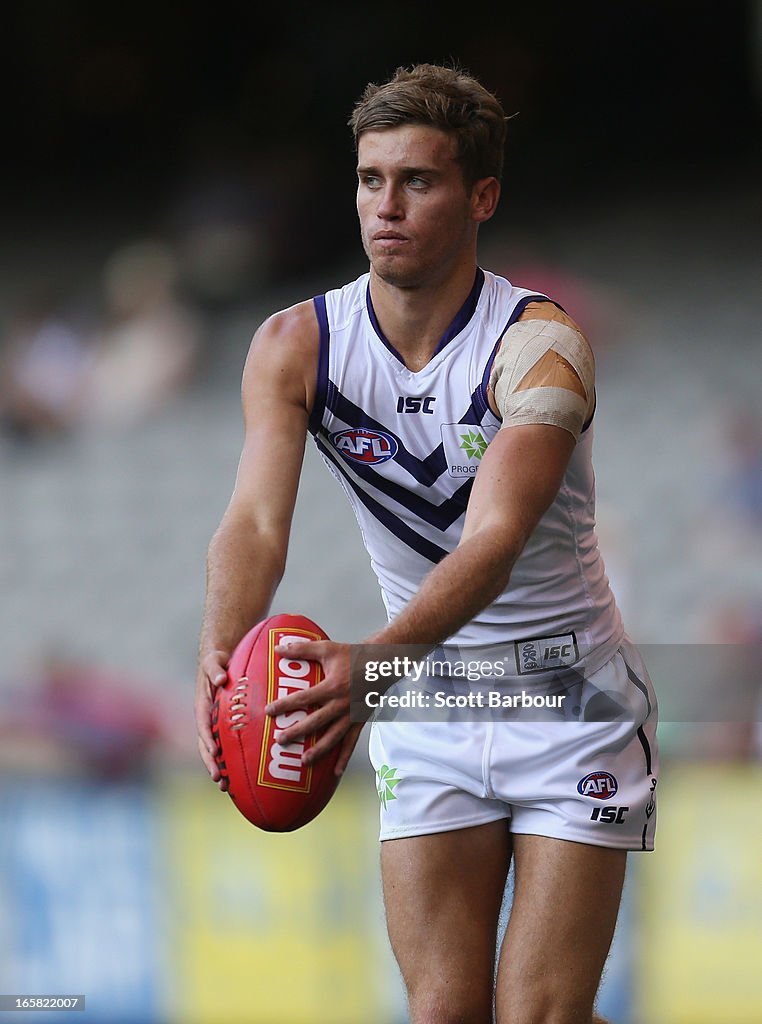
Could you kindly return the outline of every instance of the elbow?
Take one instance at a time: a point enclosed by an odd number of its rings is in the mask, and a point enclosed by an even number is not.
[[[501,520],[483,524],[472,530],[465,529],[458,545],[470,547],[473,553],[497,569],[502,566],[512,566],[526,544],[529,534],[518,522],[507,523]]]
[[[481,574],[485,582],[495,597],[501,593],[508,584],[513,568],[525,541],[512,533],[497,527],[493,529],[486,528],[461,541],[461,545],[477,571]]]
[[[218,565],[254,572],[268,577],[274,588],[279,584],[285,574],[287,554],[287,541],[278,530],[270,530],[248,517],[232,514],[228,511],[219,525],[209,544],[207,562],[208,568]]]

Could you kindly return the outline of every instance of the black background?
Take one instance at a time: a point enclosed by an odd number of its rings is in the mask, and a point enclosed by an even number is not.
[[[271,224],[283,233],[282,269],[297,272],[316,258],[339,258],[356,240],[353,204],[353,152],[346,119],[365,82],[384,80],[397,66],[425,60],[458,62],[499,95],[508,112],[521,111],[510,127],[504,187],[510,216],[533,216],[539,202],[551,209],[585,198],[668,187],[690,190],[760,166],[760,129],[758,21],[753,3],[570,5],[507,4],[463,7],[448,16],[441,4],[326,5],[204,5],[63,3],[43,0],[10,8],[5,15],[5,154],[0,175],[6,226],[22,231],[43,223],[51,230],[93,230],[107,218],[168,222],[197,181],[217,174],[268,211]]]

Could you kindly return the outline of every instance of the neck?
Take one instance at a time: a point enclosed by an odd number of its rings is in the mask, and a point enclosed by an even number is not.
[[[473,286],[476,273],[476,262],[472,261],[460,268],[443,283],[405,288],[386,282],[370,268],[370,292],[375,314],[385,336],[411,370],[418,371],[429,362],[448,328],[466,300]]]

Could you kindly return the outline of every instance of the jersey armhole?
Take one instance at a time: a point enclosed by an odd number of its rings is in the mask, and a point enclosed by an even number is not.
[[[313,297],[313,302],[319,327],[319,346],[317,366],[317,376],[314,400],[309,419],[308,430],[316,436],[322,425],[328,389],[328,375],[330,331],[329,327],[325,294]]]
[[[593,406],[589,416],[586,421],[583,425],[581,430],[581,434],[585,433],[592,423],[593,421],[597,405],[597,392],[594,388],[593,399]]]

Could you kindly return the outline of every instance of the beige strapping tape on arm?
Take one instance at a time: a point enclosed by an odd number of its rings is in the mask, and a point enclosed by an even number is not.
[[[505,426],[533,423],[548,423],[568,429],[577,439],[593,405],[595,371],[593,355],[586,340],[573,328],[559,321],[527,320],[517,322],[506,331],[491,372],[490,383]],[[586,400],[569,388],[542,386],[515,391],[526,375],[548,351],[554,351],[570,364],[578,376],[586,394]]]

